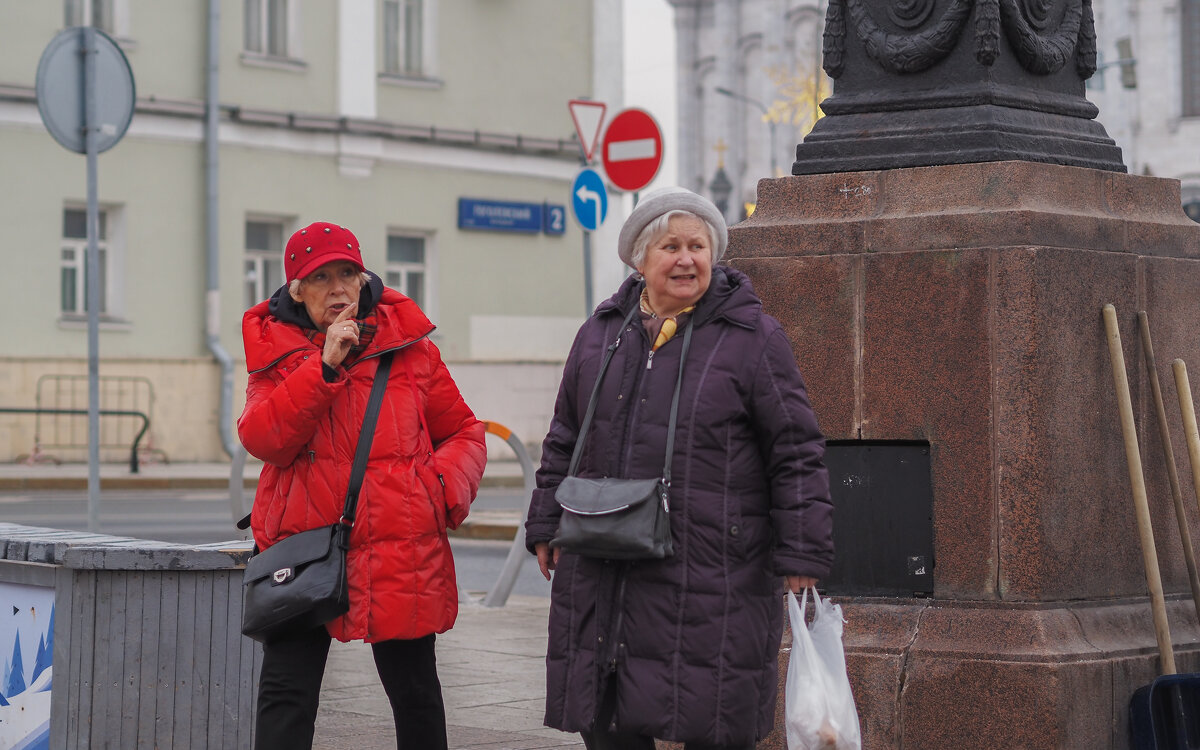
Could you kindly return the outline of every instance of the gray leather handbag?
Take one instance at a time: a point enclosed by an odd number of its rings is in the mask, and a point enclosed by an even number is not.
[[[600,386],[613,354],[620,343],[620,336],[608,347],[594,386],[566,476],[556,489],[555,498],[563,510],[557,534],[549,545],[568,552],[594,558],[621,560],[663,559],[672,556],[674,551],[670,525],[670,504],[671,466],[683,368],[689,347],[693,327],[690,318],[683,337],[678,375],[669,418],[665,461],[662,476],[648,479],[584,478],[576,476],[584,444],[593,419]],[[636,306],[620,327],[623,332],[637,312]]]

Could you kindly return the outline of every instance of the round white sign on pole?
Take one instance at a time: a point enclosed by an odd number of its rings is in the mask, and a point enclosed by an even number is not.
[[[67,149],[79,153],[86,153],[84,97],[84,58],[80,51],[83,46],[84,27],[72,27],[64,30],[54,37],[46,47],[39,62],[35,87],[38,108],[43,122],[54,139]],[[125,55],[111,38],[99,30],[94,30],[97,50],[95,91],[98,113],[96,146],[98,154],[108,150],[124,136],[133,117],[136,98],[133,74]]]

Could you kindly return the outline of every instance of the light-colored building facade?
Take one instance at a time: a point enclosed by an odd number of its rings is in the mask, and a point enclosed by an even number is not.
[[[1151,0],[1145,3],[1128,0],[1098,0],[1094,3],[1101,68],[1089,83],[1087,95],[1100,109],[1099,119],[1120,147],[1129,172],[1180,179],[1184,208],[1195,221],[1200,221],[1200,0]]]
[[[819,101],[830,93],[830,81],[821,68],[821,46],[826,0],[670,0],[675,12],[678,122],[678,171],[680,184],[709,196],[718,168],[722,168],[731,186],[724,212],[730,223],[740,220],[755,201],[757,181],[764,177],[790,175],[796,145],[817,120]]]
[[[721,161],[732,188],[726,214],[731,221],[741,218],[746,204],[754,204],[757,179],[789,173],[796,146],[814,123],[814,106],[832,91],[831,83],[821,70],[821,45],[827,3],[822,0],[670,0],[675,12],[678,71],[679,171],[681,184],[708,194]],[[1200,61],[1200,0],[1093,0],[1101,67],[1088,86],[1087,97],[1099,106],[1101,122],[1120,147],[1130,172],[1180,179],[1188,214],[1200,221]],[[1121,59],[1134,59],[1136,87],[1123,88]],[[738,96],[719,93],[718,88]]]
[[[125,139],[99,158],[102,408],[150,410],[149,446],[174,462],[222,460],[231,446],[222,423],[240,414],[245,381],[240,315],[282,284],[282,247],[293,231],[314,220],[336,221],[357,233],[367,267],[419,302],[437,326],[435,340],[479,417],[505,423],[530,443],[544,435],[565,354],[584,312],[582,237],[570,215],[569,192],[580,159],[566,100],[601,93],[620,100],[620,72],[596,64],[620,47],[620,1],[566,2],[559,0],[221,0],[187,3],[146,0],[68,0],[64,2],[6,3],[0,10],[0,223],[6,227],[5,273],[0,274],[0,317],[7,321],[0,361],[0,407],[86,408],[86,160],[54,142],[39,118],[34,90],[39,58],[48,42],[68,25],[93,24],[109,32],[127,56],[137,85],[137,109]],[[0,462],[39,450],[69,460],[85,458],[86,420],[0,414]],[[491,221],[544,219],[527,231],[461,228],[462,199],[482,201]],[[120,458],[137,426],[116,417],[101,420],[104,460]],[[214,79],[220,119],[208,128],[205,117]],[[598,270],[598,287],[613,271]]]

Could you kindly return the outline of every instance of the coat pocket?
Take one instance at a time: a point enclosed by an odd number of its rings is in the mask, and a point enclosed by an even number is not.
[[[445,532],[447,528],[447,512],[444,479],[434,466],[432,454],[427,454],[425,458],[416,464],[416,471],[420,484],[424,489],[429,502],[433,509],[438,532]]]

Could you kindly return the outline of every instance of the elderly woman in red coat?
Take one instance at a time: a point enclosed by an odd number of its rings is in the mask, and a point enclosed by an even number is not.
[[[773,727],[784,585],[796,592],[828,574],[832,562],[831,511],[823,441],[789,342],[779,322],[764,313],[746,275],[718,264],[728,239],[722,215],[709,200],[679,187],[646,193],[623,226],[617,248],[622,260],[637,271],[582,325],[567,361],[526,525],[526,539],[547,578],[554,569],[547,660],[546,725],[581,734],[589,750],[654,750],[654,738],[683,742],[688,750],[748,750]],[[674,550],[669,558],[622,561],[577,555],[554,544],[563,510],[554,498],[578,442],[584,440],[577,475],[648,480],[663,476],[669,417],[683,358],[669,490],[669,520]],[[594,420],[587,434],[579,434],[604,355],[613,354],[598,391]],[[686,356],[681,355],[689,326],[692,334]]]
[[[372,644],[375,663],[394,713],[399,747],[427,750],[447,747],[444,707],[435,663],[434,636],[454,625],[459,600],[447,530],[465,519],[485,465],[485,430],[462,398],[429,335],[435,329],[414,301],[386,287],[363,267],[357,238],[340,225],[318,222],[296,232],[287,243],[284,263],[288,284],[244,315],[243,332],[249,375],[246,407],[237,425],[245,448],[264,462],[251,519],[254,540],[261,550],[292,534],[335,523],[341,515],[354,454],[379,355],[395,352],[363,481],[347,559],[350,611],[316,630],[265,642],[256,723],[256,748],[311,748],[319,694],[331,636],[343,641],[360,639]]]

